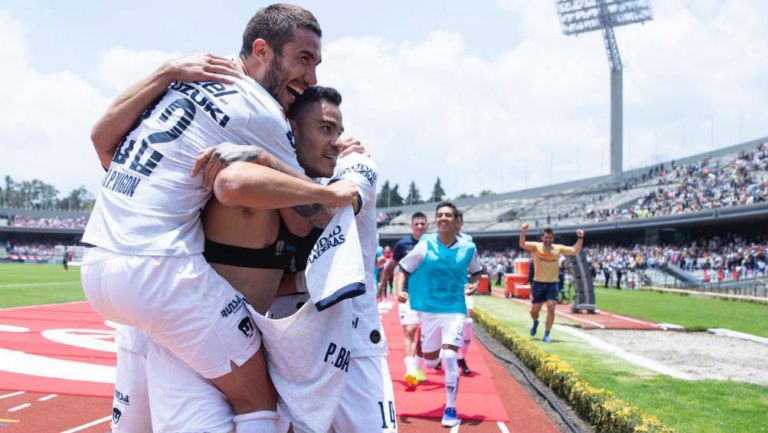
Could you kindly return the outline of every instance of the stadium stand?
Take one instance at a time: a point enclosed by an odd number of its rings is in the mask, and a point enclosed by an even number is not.
[[[73,253],[72,261],[79,262],[82,256],[82,247],[79,242],[88,219],[88,213],[47,210],[35,210],[8,208],[0,208],[0,261],[6,261],[32,263],[51,263],[60,264],[64,255],[65,247],[67,251]]]

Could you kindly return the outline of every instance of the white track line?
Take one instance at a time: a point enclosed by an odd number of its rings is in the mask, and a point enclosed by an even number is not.
[[[605,329],[605,326],[597,322],[592,321],[587,319],[580,318],[570,314],[566,313],[558,312],[556,310],[556,315],[559,315],[575,321],[585,323],[597,327],[601,329]],[[514,298],[509,298],[513,301],[521,305],[530,306],[529,302]]]
[[[610,313],[602,312],[602,314],[606,314],[610,316],[618,318],[623,320],[654,327],[659,328],[662,327],[658,324],[653,323],[620,315],[614,313]]]
[[[498,423],[497,421],[497,425],[502,433],[510,433],[506,426],[504,422],[499,421]]]
[[[38,399],[38,401],[46,401],[54,398],[58,396],[57,394],[52,394],[45,396]]]
[[[102,418],[83,425],[75,427],[71,429],[61,432],[62,433],[74,433],[79,431],[84,430],[92,426],[97,425],[103,423],[112,419],[111,415],[106,417]]]
[[[3,399],[13,397],[19,395],[21,395],[25,393],[24,391],[17,391],[19,392],[14,392],[9,394],[1,395],[0,394],[0,399]]]
[[[87,301],[70,301],[68,302],[59,303],[43,304],[29,305],[13,307],[4,308],[0,308],[0,311],[6,311],[10,310],[23,309],[39,307],[55,306],[73,304],[83,303],[87,303]]]
[[[8,412],[15,412],[26,408],[31,406],[31,404],[29,403],[25,403],[18,406],[8,409]]]

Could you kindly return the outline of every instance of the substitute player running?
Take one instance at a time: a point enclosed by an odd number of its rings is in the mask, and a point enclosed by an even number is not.
[[[446,384],[446,404],[442,421],[443,426],[452,427],[458,424],[456,401],[459,378],[457,355],[461,343],[466,314],[465,294],[472,294],[476,292],[482,267],[477,259],[475,245],[458,237],[459,227],[456,216],[458,210],[451,202],[441,202],[437,207],[435,220],[438,227],[437,236],[426,236],[399,262],[403,272],[396,276],[396,286],[400,303],[410,300],[412,308],[418,312],[421,329],[421,345],[426,364],[433,368],[439,361],[441,350]],[[404,290],[406,279],[408,283],[407,291]]]
[[[538,319],[541,308],[546,301],[547,313],[545,332],[543,341],[548,343],[552,341],[550,334],[555,317],[555,308],[558,291],[559,275],[559,260],[561,255],[578,255],[582,248],[584,236],[584,232],[580,229],[576,231],[577,241],[572,247],[553,243],[555,235],[551,228],[545,228],[541,236],[541,242],[525,242],[528,224],[524,223],[521,227],[519,242],[520,248],[531,252],[533,256],[534,274],[532,292],[532,305],[530,313],[533,320],[533,325],[530,330],[530,335],[535,337],[539,323]]]
[[[425,376],[419,364],[421,360],[417,358],[417,350],[416,334],[419,323],[417,312],[411,309],[410,302],[399,303],[399,319],[403,328],[404,346],[406,373],[404,379],[408,385],[415,386],[421,381],[425,381]],[[392,260],[388,261],[383,270],[379,283],[379,293],[385,293],[386,283],[391,276],[393,272],[399,272],[399,268],[396,267],[400,260],[410,252],[428,230],[428,223],[427,216],[421,212],[416,212],[412,215],[410,226],[411,234],[399,240],[394,246]]]

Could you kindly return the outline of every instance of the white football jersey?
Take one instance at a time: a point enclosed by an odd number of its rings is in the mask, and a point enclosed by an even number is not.
[[[352,348],[352,357],[378,356],[387,354],[387,346],[377,306],[377,286],[374,281],[374,272],[377,246],[376,201],[377,165],[368,157],[358,153],[353,153],[340,159],[337,163],[333,178],[349,180],[355,184],[358,188],[362,202],[362,206],[355,218],[362,252],[365,271],[366,292],[362,295],[351,299],[355,314],[352,326],[355,331],[355,338]]]
[[[101,186],[99,195],[82,241],[122,254],[164,256],[195,254],[203,251],[204,238],[199,212],[211,195],[202,185],[202,173],[193,178],[189,174],[199,152],[226,141],[238,144],[259,145],[298,172],[303,172],[296,160],[292,131],[279,103],[254,80],[247,76],[231,85],[214,82],[173,82],[162,97],[144,112],[134,128],[119,146]]]

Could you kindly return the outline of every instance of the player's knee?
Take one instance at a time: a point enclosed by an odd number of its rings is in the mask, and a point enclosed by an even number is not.
[[[457,358],[457,352],[453,349],[443,349],[442,354],[442,358],[447,362],[451,362],[456,360]]]

